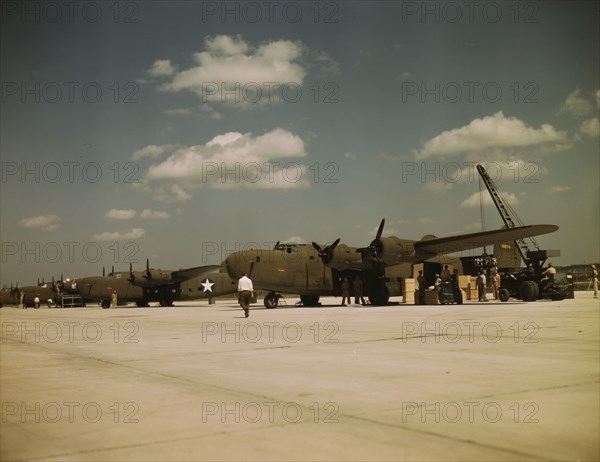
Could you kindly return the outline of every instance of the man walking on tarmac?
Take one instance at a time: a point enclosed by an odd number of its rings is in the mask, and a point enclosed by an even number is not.
[[[245,317],[249,318],[250,301],[253,294],[253,285],[251,279],[247,277],[245,272],[244,272],[238,282],[238,296],[239,302],[245,313]]]

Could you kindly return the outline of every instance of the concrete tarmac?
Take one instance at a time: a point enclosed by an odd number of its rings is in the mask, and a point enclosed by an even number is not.
[[[319,308],[294,308],[295,298],[273,311],[256,304],[247,320],[234,301],[221,301],[209,306],[206,301],[167,308],[85,308],[24,310],[9,306],[1,309],[0,389],[1,405],[0,460],[91,460],[95,461],[154,460],[356,460],[461,461],[600,460],[599,301],[589,292],[577,292],[575,300],[426,306],[398,305],[384,307],[334,306],[340,299],[325,299]]]

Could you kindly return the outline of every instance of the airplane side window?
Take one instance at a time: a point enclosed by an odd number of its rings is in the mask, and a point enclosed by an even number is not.
[[[260,256],[256,256],[256,263],[260,263]]]

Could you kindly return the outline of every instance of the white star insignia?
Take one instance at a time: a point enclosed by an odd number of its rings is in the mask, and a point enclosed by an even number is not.
[[[212,286],[215,284],[212,282],[207,278],[204,283],[203,281],[201,284],[203,287],[203,291],[204,293],[208,292],[212,292]]]

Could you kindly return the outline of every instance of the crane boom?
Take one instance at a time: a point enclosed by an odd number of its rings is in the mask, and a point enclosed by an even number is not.
[[[476,167],[506,227],[511,228],[524,225],[516,212],[505,199],[483,166],[479,163]],[[541,267],[551,252],[541,250],[538,244],[533,237],[525,239],[521,239],[514,241],[515,245],[519,252],[523,261],[528,265],[532,264],[536,266]],[[552,252],[556,256],[556,252]]]

